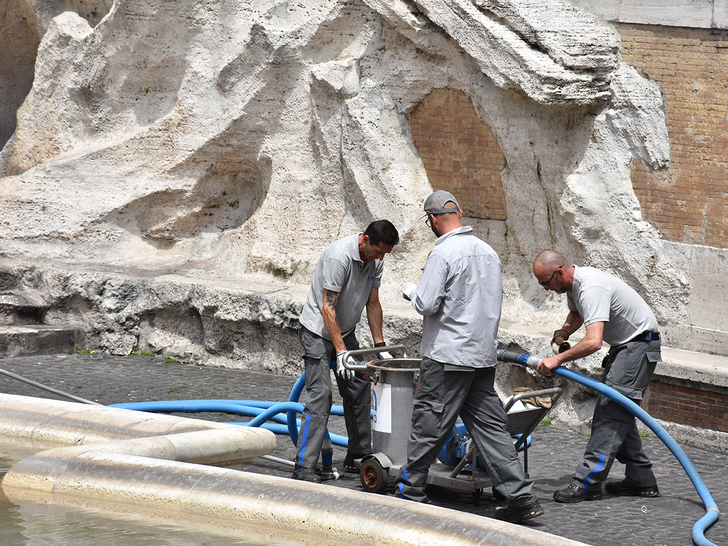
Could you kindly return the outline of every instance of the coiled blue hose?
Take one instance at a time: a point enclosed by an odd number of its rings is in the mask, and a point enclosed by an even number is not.
[[[254,417],[251,421],[243,423],[238,422],[232,423],[238,425],[260,427],[271,431],[275,434],[288,435],[296,446],[300,422],[296,415],[303,412],[304,404],[298,402],[301,393],[305,385],[305,374],[301,374],[291,391],[288,402],[279,402],[252,400],[193,400],[159,401],[114,404],[109,407],[141,411],[169,413],[174,412],[216,412]],[[344,447],[348,447],[348,438],[340,435],[330,435],[327,429],[325,434],[332,444]],[[332,406],[331,415],[343,416],[343,406]],[[273,420],[277,423],[267,423]]]
[[[704,537],[705,531],[719,519],[719,510],[702,479],[695,468],[682,449],[660,424],[638,405],[628,398],[614,389],[600,382],[564,367],[558,367],[552,370],[553,374],[578,382],[594,390],[619,404],[638,418],[654,432],[672,452],[685,470],[705,506],[706,514],[693,525],[692,538],[695,546],[717,546]],[[505,362],[511,362],[535,369],[541,359],[532,355],[516,353],[512,351],[498,350],[498,360]]]

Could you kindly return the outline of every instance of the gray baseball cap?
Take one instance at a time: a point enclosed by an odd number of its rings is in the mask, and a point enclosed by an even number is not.
[[[455,197],[449,192],[442,190],[438,190],[431,194],[424,203],[424,210],[426,214],[440,214],[456,212],[460,207]],[[449,202],[455,203],[455,208],[445,208],[445,205]]]

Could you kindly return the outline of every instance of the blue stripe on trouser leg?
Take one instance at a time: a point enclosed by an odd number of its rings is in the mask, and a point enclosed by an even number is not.
[[[302,424],[300,435],[301,437],[301,443],[298,455],[297,465],[303,466],[303,462],[306,450],[308,434],[308,431],[310,423],[310,414],[307,414]]]
[[[395,497],[403,498],[403,488],[405,484],[410,485],[407,481],[408,473],[407,469],[402,469],[402,473],[401,482],[397,484],[395,491]]]
[[[601,453],[599,460],[599,464],[586,476],[584,480],[585,483],[582,489],[586,490],[588,485],[592,482],[592,476],[602,470],[604,467],[607,456]]]

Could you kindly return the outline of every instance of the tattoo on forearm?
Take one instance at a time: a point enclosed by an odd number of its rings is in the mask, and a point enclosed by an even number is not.
[[[335,310],[338,300],[340,294],[336,292],[328,291],[330,290],[325,290],[325,306],[330,309],[334,317],[337,326],[339,326],[339,322]]]
[[[325,303],[330,309],[334,310],[338,301],[339,293],[326,290],[325,293]]]

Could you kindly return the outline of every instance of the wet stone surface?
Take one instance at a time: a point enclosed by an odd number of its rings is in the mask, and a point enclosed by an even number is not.
[[[533,442],[528,454],[528,469],[546,514],[526,524],[544,532],[598,546],[653,545],[690,545],[693,525],[705,514],[703,503],[682,466],[660,439],[652,434],[642,440],[653,463],[661,494],[658,498],[615,497],[605,493],[602,500],[570,504],[555,503],[552,498],[554,490],[567,486],[588,438],[556,423],[538,426],[532,437]],[[223,368],[199,367],[191,364],[169,363],[160,358],[144,356],[113,357],[94,355],[53,355],[0,360],[0,368],[82,398],[106,405],[130,402],[218,399],[287,401],[297,378]],[[728,455],[682,446],[720,509],[728,507]],[[471,492],[432,487],[428,492],[432,504],[491,518],[496,507],[504,505],[485,490],[479,504],[474,504]],[[34,386],[0,375],[0,392],[64,400],[61,396],[44,391]],[[279,462],[258,458],[245,465],[247,471],[290,477],[292,468]],[[714,544],[728,544],[728,519],[724,516],[705,535]],[[346,473],[339,479],[323,482],[327,485],[362,491],[362,495],[372,495],[363,491],[358,474]],[[216,413],[177,414],[222,422],[249,421],[248,417]],[[288,436],[278,436],[278,447],[274,455],[292,462],[295,449]],[[345,435],[344,418],[333,416],[330,422],[329,432]],[[335,446],[334,466],[343,469],[344,449]],[[623,475],[623,465],[615,462],[609,480],[620,480]],[[334,404],[341,404],[335,388]]]

